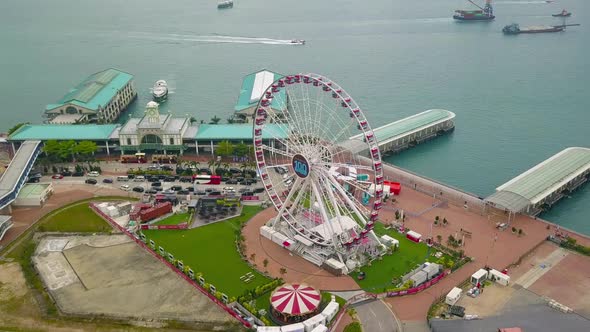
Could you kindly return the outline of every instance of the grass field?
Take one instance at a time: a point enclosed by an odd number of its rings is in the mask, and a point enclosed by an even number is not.
[[[366,273],[366,278],[358,281],[356,272],[351,274],[360,287],[367,291],[376,292],[382,292],[385,287],[395,287],[391,282],[393,278],[398,278],[410,271],[419,264],[425,262],[427,258],[428,248],[426,244],[421,243],[419,244],[411,241],[401,234],[394,230],[388,230],[380,223],[376,223],[374,229],[376,234],[379,236],[386,234],[396,239],[400,242],[400,246],[398,250],[391,255],[384,255],[381,261],[377,260],[373,261],[372,265],[363,267],[360,270]]]
[[[38,231],[47,232],[88,232],[92,233],[99,232],[109,232],[112,230],[111,226],[94,212],[88,205],[88,201],[87,201],[69,206],[49,216],[39,224]]]
[[[188,222],[188,219],[190,215],[189,213],[177,213],[179,214],[174,214],[155,223],[155,225],[176,225],[184,222]]]
[[[248,220],[261,210],[261,207],[249,206],[244,206],[242,215],[234,218],[189,230],[144,230],[143,232],[148,239],[154,240],[157,246],[161,246],[168,252],[172,253],[176,258],[192,268],[195,273],[201,272],[206,281],[216,286],[217,290],[230,296],[239,296],[246,290],[266,283],[270,280],[249,267],[247,263],[242,260],[235,245],[236,237],[236,231],[240,230],[240,225]],[[242,282],[239,277],[251,271],[256,277],[248,284]]]

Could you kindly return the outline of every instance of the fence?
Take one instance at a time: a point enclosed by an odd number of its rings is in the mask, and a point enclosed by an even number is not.
[[[96,207],[94,203],[90,203],[91,210],[93,210],[110,224],[128,236],[133,240],[141,247],[163,263],[175,272],[192,286],[208,297],[212,301],[240,322],[244,326],[248,328],[252,327],[251,324],[243,319],[229,307],[207,291],[181,271],[163,257],[154,251],[148,246],[134,236],[122,226],[117,223],[111,218]]]
[[[410,188],[441,200],[447,201],[455,205],[463,207],[473,212],[484,215],[485,205],[483,199],[471,193],[466,192],[459,189],[419,175],[389,164],[384,164],[384,175],[386,180],[393,180],[402,184]]]
[[[186,229],[188,228],[188,224],[187,222],[175,225],[141,225],[141,230],[175,230]]]

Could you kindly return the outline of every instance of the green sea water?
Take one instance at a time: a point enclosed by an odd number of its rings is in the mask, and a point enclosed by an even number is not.
[[[89,74],[111,66],[134,74],[139,97],[127,114],[140,115],[150,96],[150,88],[157,79],[167,79],[173,91],[163,109],[179,115],[188,114],[206,120],[216,115],[225,119],[232,113],[243,75],[265,68],[282,73],[315,72],[328,76],[345,88],[363,108],[374,127],[432,108],[444,108],[457,113],[456,130],[453,134],[422,145],[391,158],[390,162],[485,197],[498,186],[566,147],[573,146],[590,146],[590,4],[584,0],[561,0],[550,5],[540,1],[497,1],[494,6],[497,19],[490,23],[456,23],[450,18],[454,9],[470,9],[471,5],[462,0],[436,0],[414,1],[382,0],[363,1],[345,0],[236,0],[233,10],[217,10],[215,0],[179,0],[175,1],[135,0],[78,1],[74,0],[21,0],[2,3],[0,13],[0,79],[1,131],[22,120],[39,124],[45,104],[54,102]],[[542,217],[590,235],[590,189],[587,185]],[[514,22],[524,25],[559,24],[550,14],[559,12],[563,7],[574,13],[569,22],[582,24],[563,33],[510,36],[501,35],[502,26]],[[306,46],[286,45],[279,40],[306,39]]]

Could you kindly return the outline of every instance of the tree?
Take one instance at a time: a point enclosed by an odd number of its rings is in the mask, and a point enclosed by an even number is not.
[[[220,156],[229,156],[233,154],[234,148],[233,144],[227,140],[225,141],[220,142],[216,150],[216,154]]]
[[[279,271],[279,272],[281,275],[282,278],[287,272],[286,268],[282,267],[281,267]]]
[[[196,118],[191,116],[189,120],[192,125],[194,123],[198,121],[197,120]]]
[[[97,150],[97,146],[95,142],[89,141],[82,141],[80,142],[74,146],[74,153],[81,155],[86,159],[90,160],[89,157],[94,154]]]
[[[518,229],[518,235],[521,236],[523,235],[523,230],[522,229]]]
[[[443,222],[442,220],[443,226],[445,226],[449,223],[448,222],[446,218],[443,218]]]
[[[440,234],[436,236],[438,243],[441,244],[442,240],[442,236]]]
[[[8,130],[7,135],[8,133],[8,137],[9,136],[13,133],[15,132],[23,126],[29,124],[29,122],[22,122],[24,123],[19,123],[14,126]]]
[[[232,116],[228,118],[227,121],[228,124],[232,124],[236,122],[235,118]]]
[[[248,153],[248,145],[242,142],[242,143],[237,144],[234,148],[234,155],[238,157],[243,157],[247,155]]]
[[[512,233],[516,233],[517,229],[514,227],[511,228],[512,232]]]
[[[74,158],[75,149],[76,145],[76,142],[72,140],[68,140],[70,141],[63,141],[59,143],[59,147],[58,154],[60,158],[65,159],[69,159],[70,156],[73,160]]]
[[[215,116],[212,118],[211,119],[209,124],[218,124],[221,120],[221,118],[219,118],[216,116]]]
[[[263,265],[265,269],[266,269],[269,263],[268,259],[266,257],[263,261]]]
[[[212,160],[208,160],[210,161],[207,163],[209,168],[212,169],[215,164],[215,160],[214,159],[210,159]]]
[[[253,263],[255,260],[256,254],[254,253],[253,252],[250,256],[250,259]]]
[[[60,145],[59,141],[53,140],[49,140],[44,144],[43,151],[44,152],[51,158],[51,157],[55,157],[55,158],[59,157]]]
[[[449,235],[447,240],[447,244],[451,246],[454,246],[456,242],[455,237],[454,239],[453,235]]]
[[[226,162],[224,163],[223,164],[223,168],[227,170],[230,168],[230,164]]]

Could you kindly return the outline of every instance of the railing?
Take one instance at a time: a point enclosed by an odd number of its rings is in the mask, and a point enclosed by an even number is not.
[[[192,286],[208,297],[212,301],[236,319],[244,326],[247,328],[252,328],[251,324],[243,319],[229,307],[207,291],[181,271],[163,257],[157,253],[144,243],[131,234],[129,231],[117,223],[111,218],[96,207],[94,203],[90,203],[90,208],[109,223],[109,224],[128,236],[133,240],[141,247],[163,263],[175,272]]]

